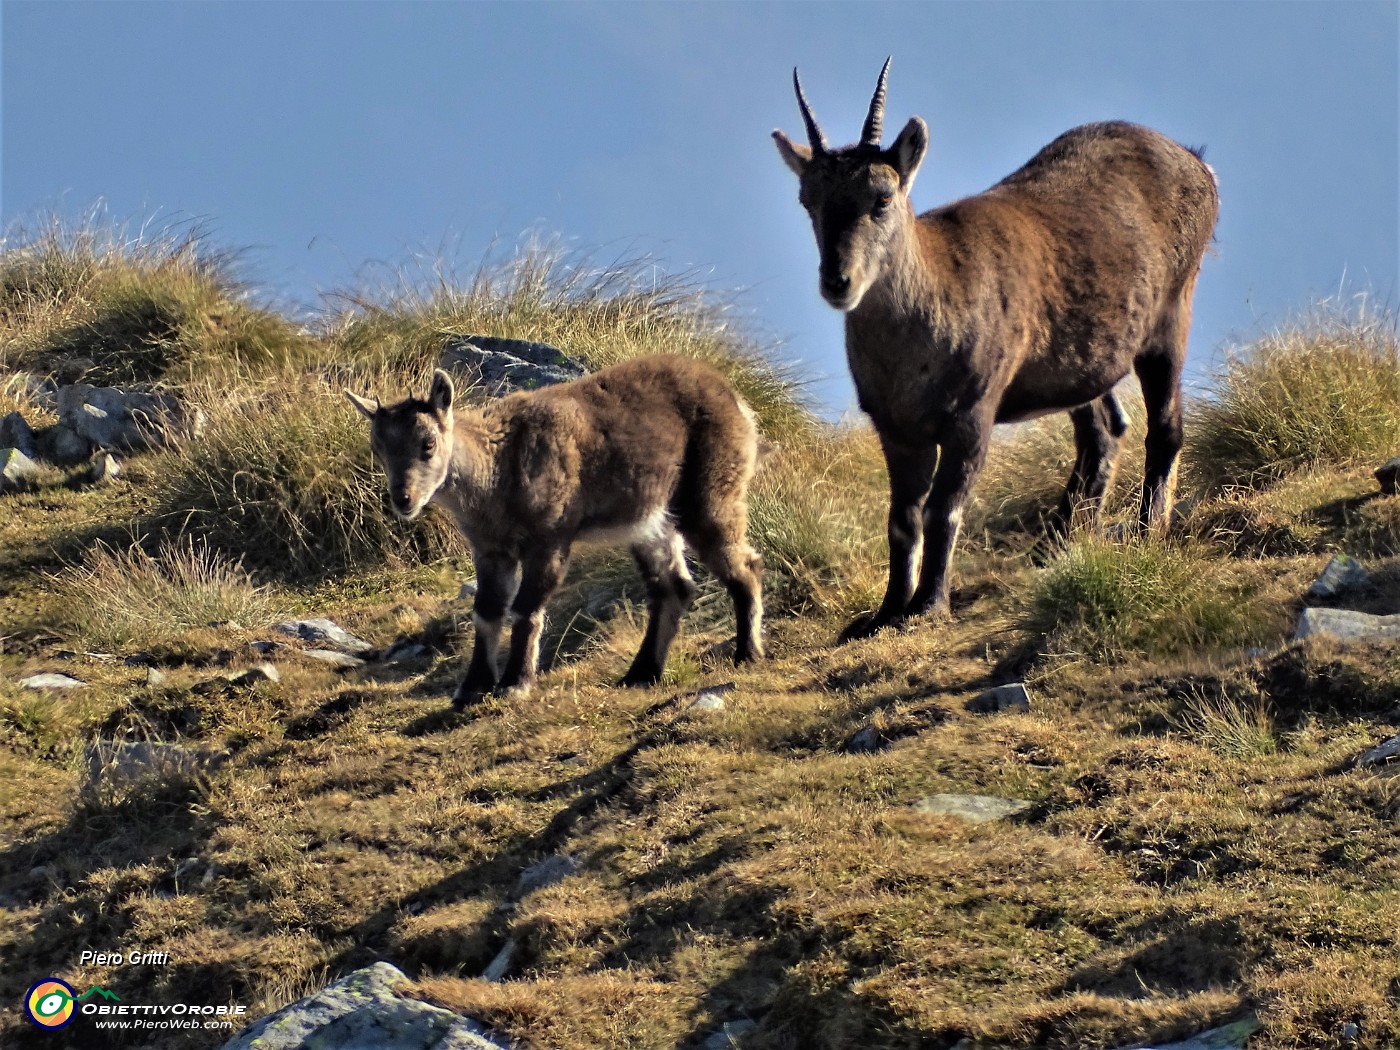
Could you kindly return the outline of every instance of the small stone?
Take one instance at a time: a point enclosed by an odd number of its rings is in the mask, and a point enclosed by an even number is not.
[[[554,885],[575,874],[579,868],[577,862],[572,856],[561,854],[548,857],[525,869],[519,877],[516,888],[517,895],[522,896]]]
[[[327,618],[309,619],[283,622],[274,625],[275,630],[298,637],[305,641],[329,643],[346,652],[357,654],[368,652],[374,648],[370,643],[351,634]]]
[[[250,647],[259,653],[264,655],[268,655],[281,649],[287,648],[284,643],[273,640],[258,640],[250,643]]]
[[[276,666],[266,661],[252,666],[240,672],[233,673],[227,676],[231,684],[242,687],[250,687],[265,681],[276,683],[280,682],[280,673]]]
[[[1328,600],[1336,598],[1345,591],[1366,587],[1370,582],[1370,576],[1363,566],[1354,558],[1343,554],[1334,556],[1306,592],[1306,598]]]
[[[473,581],[467,581],[461,585],[458,596],[459,600],[464,600],[474,597],[478,591],[477,584]]]
[[[1386,761],[1395,756],[1400,754],[1400,734],[1387,740],[1381,744],[1363,753],[1354,761],[1357,767],[1381,763]]]
[[[146,682],[147,686],[153,688],[162,686],[166,684],[168,680],[168,675],[154,667],[148,667],[147,670]]]
[[[843,750],[848,753],[873,753],[882,749],[884,745],[884,738],[879,729],[872,725],[868,725],[856,731],[845,743]]]
[[[115,456],[108,452],[102,452],[91,460],[87,469],[81,477],[82,482],[88,485],[94,486],[107,484],[116,479],[121,473],[121,467]]]
[[[1341,1037],[1343,1042],[1348,1043],[1354,1043],[1358,1041],[1360,1036],[1360,1028],[1358,1024],[1354,1022],[1348,1022],[1342,1029]]]
[[[966,710],[976,713],[993,713],[1007,711],[1030,711],[1030,698],[1026,685],[1020,682],[998,686],[985,691],[968,702]]]
[[[39,473],[38,465],[18,448],[0,448],[0,492],[23,489],[34,482]]]
[[[934,794],[919,800],[912,805],[914,809],[928,814],[955,816],[972,823],[984,823],[1016,815],[1033,808],[1034,804],[1030,801],[981,795],[943,794]]]
[[[1374,471],[1374,475],[1380,484],[1382,493],[1388,495],[1395,495],[1400,489],[1400,456],[1393,458]]]
[[[1350,610],[1321,607],[1309,607],[1302,611],[1293,636],[1295,642],[1321,637],[1344,643],[1389,642],[1400,641],[1400,614],[1378,616]]]
[[[354,656],[334,650],[324,649],[300,650],[301,655],[319,661],[337,669],[351,669],[366,666],[366,661]]]
[[[756,1022],[745,1020],[726,1022],[716,1031],[710,1034],[701,1045],[701,1050],[733,1050],[742,1046],[742,1038],[757,1028]]]
[[[41,673],[20,680],[20,685],[33,689],[69,689],[86,687],[86,683],[65,674],[57,673]]]
[[[736,683],[728,682],[704,688],[694,694],[694,698],[687,706],[687,710],[712,711],[721,711],[725,709],[726,705],[724,697],[736,689]]]
[[[481,975],[481,979],[490,982],[496,982],[501,980],[509,970],[519,943],[513,938],[507,942],[488,965]]]
[[[417,643],[402,641],[393,645],[378,657],[378,661],[382,663],[402,663],[420,659],[428,654],[427,646]]]

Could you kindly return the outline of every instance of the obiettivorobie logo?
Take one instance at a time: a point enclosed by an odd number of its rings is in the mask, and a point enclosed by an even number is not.
[[[111,1001],[121,1001],[116,994],[104,988],[92,987],[81,995],[76,995],[72,987],[65,982],[56,978],[47,978],[32,985],[25,997],[25,1011],[30,1021],[41,1028],[54,1029],[64,1027],[72,1021],[75,1013],[75,1005],[95,996]]]

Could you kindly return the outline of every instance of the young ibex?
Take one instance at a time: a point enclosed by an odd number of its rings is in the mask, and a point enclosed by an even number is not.
[[[887,462],[891,492],[888,532],[891,561],[888,589],[878,610],[851,623],[842,638],[863,637],[908,616],[949,611],[949,564],[970,489],[983,464],[993,426],[1067,409],[1073,422],[1078,456],[1057,516],[1063,526],[1080,507],[1096,516],[1126,424],[1112,391],[1131,369],[1136,371],[1147,407],[1146,461],[1140,520],[1145,529],[1169,516],[1175,463],[1182,441],[1180,385],[1194,285],[1219,212],[1216,178],[1198,154],[1147,128],[1124,122],[1095,123],[1069,130],[990,190],[915,217],[908,195],[929,143],[927,125],[914,116],[887,150],[880,147],[888,60],[879,79],[858,145],[829,149],[794,73],[794,84],[810,146],[797,145],[780,131],[773,132],[781,157],[800,179],[800,200],[811,216],[820,256],[820,293],[845,316],[847,355],[861,407],[873,420]]]
[[[474,606],[475,644],[470,666],[453,699],[458,709],[490,692],[530,686],[537,673],[544,604],[564,579],[572,544],[577,540],[628,542],[645,580],[650,602],[647,633],[622,685],[652,684],[659,679],[682,616],[696,592],[684,558],[683,537],[726,588],[734,604],[737,619],[736,664],[762,657],[760,558],[746,543],[747,488],[755,470],[760,440],[752,412],[717,371],[694,360],[656,355],[617,365],[573,382],[510,395],[480,408],[454,408],[454,386],[446,372],[436,370],[427,400],[410,398],[385,407],[345,391],[356,407],[372,420],[371,447],[386,471],[392,511],[402,519],[413,519],[431,501],[451,513],[471,544],[479,584]],[[496,657],[507,610],[516,617],[505,669],[498,679]]]

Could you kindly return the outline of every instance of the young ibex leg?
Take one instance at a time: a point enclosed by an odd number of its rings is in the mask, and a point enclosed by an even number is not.
[[[763,603],[761,582],[762,558],[745,542],[745,526],[741,520],[733,530],[720,530],[711,536],[702,536],[699,548],[702,560],[725,588],[734,606],[736,629],[734,661],[738,665],[765,658],[762,636]]]
[[[1169,523],[1172,505],[1176,463],[1183,439],[1180,388],[1181,358],[1178,353],[1154,353],[1149,351],[1137,360],[1136,369],[1141,383],[1146,411],[1147,434],[1143,492],[1139,523],[1144,532]],[[1183,322],[1180,338],[1184,341],[1185,326]]]
[[[1069,412],[1073,424],[1076,449],[1075,465],[1058,509],[1051,522],[1051,534],[1064,535],[1080,523],[1097,523],[1105,495],[1112,480],[1122,436],[1127,430],[1127,422],[1114,395],[1112,391],[1097,400]]]
[[[903,619],[914,591],[924,545],[924,509],[939,461],[938,448],[905,449],[882,437],[882,444],[887,464],[891,494],[888,527],[890,557],[889,578],[884,599],[875,613],[859,617],[846,627],[839,638],[842,642],[871,635],[882,628]]]
[[[466,675],[454,694],[453,705],[458,710],[478,701],[497,687],[497,655],[507,607],[516,591],[518,564],[509,556],[476,551],[473,559],[478,573],[478,589],[472,615],[475,626],[475,640],[472,657]]]
[[[646,634],[633,662],[619,684],[625,686],[641,686],[655,684],[661,678],[669,651],[684,614],[694,599],[696,588],[685,563],[682,537],[672,528],[656,541],[634,545],[632,551],[645,582],[649,599],[649,616]]]
[[[540,643],[544,623],[546,602],[563,581],[567,572],[569,550],[556,548],[533,552],[524,559],[521,584],[512,604],[514,616],[509,657],[497,688],[498,693],[517,688],[528,689],[535,681],[538,669]]]
[[[930,495],[925,505],[923,517],[924,541],[923,562],[918,585],[907,606],[906,616],[929,614],[940,618],[950,613],[950,571],[952,557],[961,526],[965,506],[975,480],[985,462],[991,431],[990,421],[983,422],[966,417],[950,427],[941,446],[941,455]]]

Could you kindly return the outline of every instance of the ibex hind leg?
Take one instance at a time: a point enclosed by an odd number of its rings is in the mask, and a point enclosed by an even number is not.
[[[1127,423],[1114,394],[1110,392],[1097,400],[1069,412],[1073,426],[1076,449],[1076,461],[1059,506],[1051,518],[1049,531],[1052,537],[1061,538],[1081,524],[1098,525],[1104,498],[1112,482],[1122,438],[1127,429]]]
[[[649,614],[646,634],[631,666],[619,683],[623,686],[642,686],[654,684],[662,677],[670,648],[678,631],[681,619],[693,600],[697,590],[685,563],[682,537],[672,528],[668,528],[657,540],[633,545],[632,552],[647,587],[649,602]]]
[[[740,664],[765,658],[762,636],[763,603],[761,585],[762,559],[748,544],[746,538],[746,513],[732,512],[727,519],[707,516],[687,531],[687,536],[706,566],[725,588],[733,604],[736,622],[734,662]]]
[[[1139,526],[1146,532],[1170,525],[1177,459],[1183,442],[1182,407],[1180,384],[1190,320],[1190,286],[1175,310],[1161,324],[1134,365],[1141,385],[1146,412],[1145,467]]]

